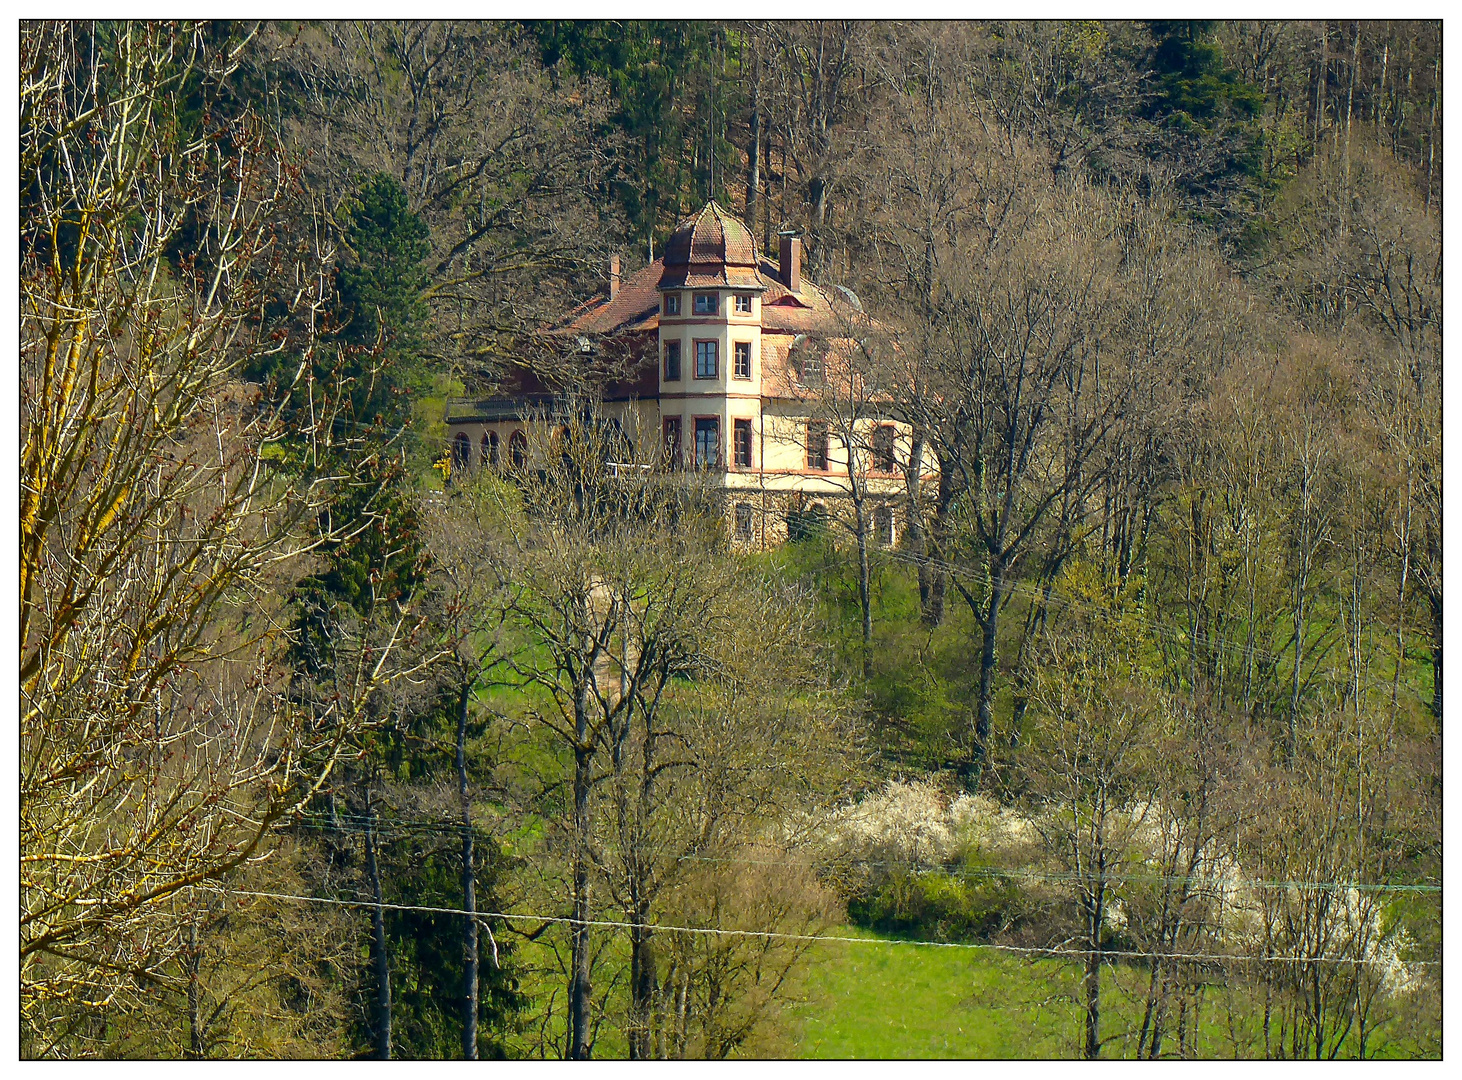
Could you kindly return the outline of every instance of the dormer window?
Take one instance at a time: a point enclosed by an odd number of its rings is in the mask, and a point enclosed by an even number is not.
[[[679,315],[681,308],[681,301],[679,293],[670,292],[664,295],[664,313],[667,315]]]
[[[697,315],[717,315],[719,297],[717,293],[695,293],[693,303],[693,312]]]
[[[748,294],[736,294],[734,299],[735,301],[735,312],[739,315],[750,315],[752,312],[752,297]]]

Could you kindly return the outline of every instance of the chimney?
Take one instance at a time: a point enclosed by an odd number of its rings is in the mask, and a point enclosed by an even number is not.
[[[611,301],[616,298],[621,286],[621,258],[619,254],[613,254],[608,261],[609,297]]]
[[[791,292],[800,292],[802,247],[800,237],[790,231],[779,232],[780,247],[779,267],[781,280]]]

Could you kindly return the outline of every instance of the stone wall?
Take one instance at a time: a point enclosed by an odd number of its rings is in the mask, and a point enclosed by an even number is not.
[[[811,496],[797,492],[780,492],[741,489],[726,492],[722,506],[722,515],[732,551],[755,552],[774,549],[796,538],[796,534],[807,535],[824,528],[839,547],[855,543],[853,502],[846,496]],[[864,503],[869,517],[870,542],[874,546],[885,546],[875,527],[875,511],[884,507],[892,514],[895,547],[901,546],[906,532],[907,506],[902,498],[870,498]]]

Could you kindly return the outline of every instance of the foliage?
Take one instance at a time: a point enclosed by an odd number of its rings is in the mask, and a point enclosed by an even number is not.
[[[944,871],[916,872],[894,870],[878,881],[874,890],[849,902],[848,915],[855,924],[883,934],[925,940],[967,942],[990,938],[996,932],[1009,929],[1017,919],[1020,905],[1019,890],[1002,877]]]
[[[408,206],[406,193],[398,181],[385,173],[367,179],[341,209],[343,246],[350,256],[338,269],[336,291],[340,340],[354,352],[369,355],[380,365],[379,375],[359,368],[354,373],[353,413],[360,421],[398,427],[409,417],[409,393],[422,390],[423,327],[429,311],[422,297],[428,279],[423,264],[429,253],[428,227]]]
[[[309,324],[325,298],[311,289],[322,252],[296,245],[300,191],[274,131],[250,108],[231,113],[212,91],[228,77],[241,43],[209,37],[188,26],[33,24],[22,35],[21,327],[22,447],[20,654],[23,866],[21,912],[22,1043],[28,1056],[107,1052],[96,1027],[131,1024],[148,986],[176,986],[176,960],[186,947],[179,897],[243,871],[271,849],[274,828],[317,790],[364,721],[364,707],[392,650],[340,682],[318,712],[296,707],[281,678],[281,581],[313,543],[340,535],[316,516],[330,489],[328,473],[271,468],[288,422],[284,411],[238,378],[247,358],[309,347]],[[319,446],[335,446],[334,413],[322,409],[299,435]],[[259,318],[291,277],[293,304],[280,318]],[[182,92],[210,106],[191,127]]]
[[[1443,661],[1440,24],[1398,21],[615,22],[24,23],[21,39],[21,1040],[27,1056],[748,1056],[811,1052],[1321,1057],[1426,1056],[1439,1047]],[[769,247],[774,226],[803,232],[810,279],[860,296],[877,330],[845,318],[860,377],[810,403],[855,460],[836,513],[790,512],[790,544],[757,557],[729,551],[717,484],[627,461],[598,414],[596,377],[538,333],[602,287],[603,258],[626,247],[651,259],[681,216],[714,196]],[[435,471],[446,394],[488,392],[518,364],[569,390],[533,428],[528,465]],[[895,548],[868,544],[862,420],[877,414],[908,426]],[[1076,954],[1058,959],[809,942],[848,915],[866,930]]]

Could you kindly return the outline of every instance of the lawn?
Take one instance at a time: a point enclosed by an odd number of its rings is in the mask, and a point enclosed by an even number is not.
[[[892,941],[861,929],[844,927],[831,934],[875,940],[881,944],[819,943],[807,954],[804,977],[782,1017],[791,1056],[828,1059],[1078,1058],[1084,1041],[1080,965],[1056,960],[1028,960],[990,949],[932,947]],[[1242,987],[1209,986],[1192,1054],[1201,1058],[1262,1057],[1261,996]],[[1439,1006],[1434,989],[1421,989],[1376,1010],[1366,1055],[1387,1058],[1429,1058],[1438,1056]],[[1102,998],[1103,1058],[1131,1057],[1142,1014],[1143,972],[1120,968],[1104,970]],[[1177,1052],[1176,1034],[1170,1029],[1165,1051]],[[1357,1047],[1348,1039],[1341,1057],[1349,1057]]]
[[[1080,972],[1074,965],[1048,960],[1030,962],[988,949],[944,948],[898,943],[871,945],[829,943],[814,946],[799,1001],[788,1017],[799,1055],[805,1058],[979,1058],[1004,1057],[1067,1058],[1077,1056],[1082,1014],[1074,999]],[[837,934],[879,940],[876,935],[848,928]]]

